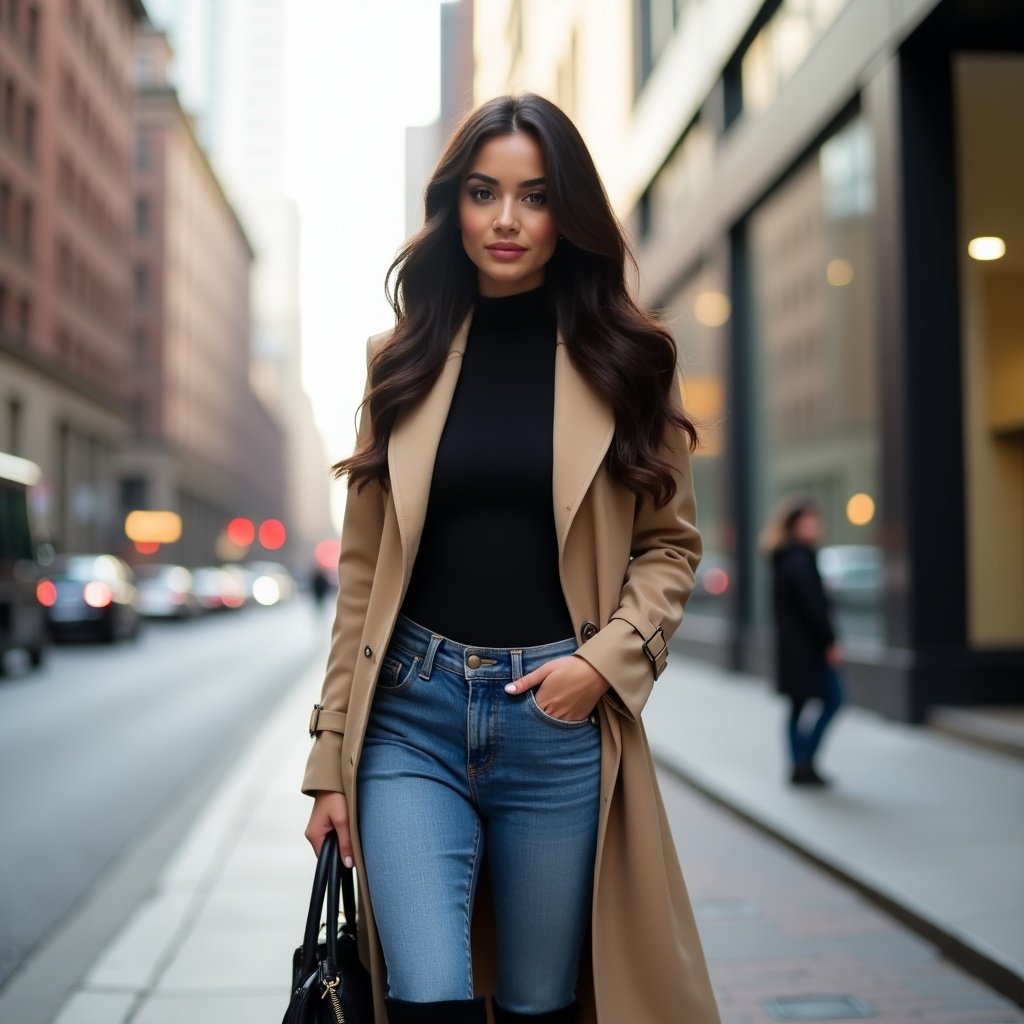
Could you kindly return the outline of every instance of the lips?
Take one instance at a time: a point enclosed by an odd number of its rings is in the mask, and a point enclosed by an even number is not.
[[[492,251],[499,252],[506,252],[510,253],[517,252],[522,252],[526,251],[524,247],[514,243],[495,243],[485,247]]]

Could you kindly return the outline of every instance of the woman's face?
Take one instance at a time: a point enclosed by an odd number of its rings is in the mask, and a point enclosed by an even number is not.
[[[809,546],[817,546],[824,537],[824,524],[820,515],[815,511],[808,510],[801,515],[793,525],[792,531],[794,539]]]
[[[464,250],[479,270],[479,288],[481,295],[492,297],[511,295],[538,287],[543,283],[545,266],[555,251],[558,235],[547,201],[544,162],[540,148],[530,135],[522,131],[488,139],[475,154],[462,181],[458,207],[460,228]]]

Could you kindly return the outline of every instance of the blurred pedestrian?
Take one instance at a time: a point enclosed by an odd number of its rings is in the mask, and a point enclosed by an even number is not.
[[[718,1014],[640,718],[692,589],[699,556],[689,454],[697,432],[684,412],[672,336],[636,306],[626,287],[627,247],[584,141],[565,113],[539,96],[493,99],[468,115],[451,139],[425,191],[425,223],[389,270],[396,327],[368,344],[368,383],[354,455],[334,467],[348,478],[335,630],[303,790],[316,797],[306,834],[316,850],[332,827],[361,872],[378,1024],[484,1022],[488,1017],[482,993],[492,993],[495,1022],[670,1022],[714,1024]]]
[[[840,677],[841,653],[831,621],[828,603],[816,561],[816,550],[824,535],[824,523],[818,507],[810,498],[795,496],[782,500],[761,536],[762,549],[770,557],[775,638],[776,683],[779,691],[791,700],[787,729],[792,784],[822,786],[829,781],[817,772],[815,761],[827,728],[844,700]]]
[[[316,565],[312,572],[310,585],[316,607],[320,608],[330,588],[330,583],[322,567]]]

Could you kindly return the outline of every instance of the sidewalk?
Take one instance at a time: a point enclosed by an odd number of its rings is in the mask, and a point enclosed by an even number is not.
[[[930,730],[894,723],[866,710],[847,706],[841,713],[823,748],[822,771],[836,781],[826,792],[785,785],[784,736],[786,706],[765,682],[675,654],[645,711],[645,722],[656,759],[704,792],[821,863],[909,921],[951,955],[1022,1000],[1024,992],[1024,762],[975,748]]]
[[[1020,852],[1024,821],[1020,813],[1024,766],[848,708],[826,750],[825,767],[840,780],[832,793],[794,792],[781,782],[781,706],[765,687],[675,655],[645,715],[659,761],[829,865],[1019,975],[1022,956]],[[287,999],[291,950],[300,939],[313,863],[301,835],[309,805],[296,794],[308,743],[302,727],[320,683],[319,675],[301,680],[193,825],[153,893],[99,957],[54,1024],[278,1024]],[[940,957],[936,950],[839,882],[665,774],[663,788],[726,1024],[870,1016],[882,1023],[1023,1024],[1024,1014]]]

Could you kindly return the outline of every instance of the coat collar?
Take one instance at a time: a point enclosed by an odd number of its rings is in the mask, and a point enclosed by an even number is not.
[[[555,360],[552,498],[560,563],[566,539],[575,514],[610,445],[614,431],[614,416],[611,408],[573,364],[562,334],[558,332]],[[401,536],[404,580],[408,583],[424,526],[435,456],[462,365],[471,323],[471,313],[454,335],[442,373],[426,396],[395,423],[390,436],[388,455],[391,489]]]

